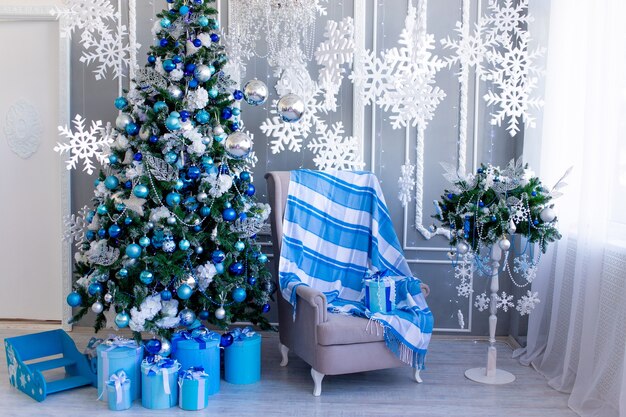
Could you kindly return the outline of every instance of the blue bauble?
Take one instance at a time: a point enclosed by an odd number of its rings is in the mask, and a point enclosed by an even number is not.
[[[172,22],[171,21],[169,18],[165,17],[161,19],[160,24],[162,28],[168,28],[170,27]]]
[[[234,246],[237,251],[242,252],[245,248],[245,243],[241,241],[237,241]]]
[[[185,121],[189,118],[190,114],[189,112],[185,110],[181,110],[179,113],[182,121],[184,122]]]
[[[201,174],[201,170],[196,166],[191,166],[187,171],[187,177],[193,180],[197,179],[200,175]]]
[[[153,106],[153,110],[156,112],[165,111],[163,110],[168,110],[168,105],[163,101],[157,101]]]
[[[148,187],[142,184],[139,184],[134,187],[133,192],[134,195],[139,198],[145,198],[148,196],[149,192]]]
[[[145,236],[144,236],[139,239],[139,245],[145,248],[146,247],[150,245],[151,241],[149,237]]]
[[[177,290],[177,295],[179,299],[184,300],[189,299],[191,296],[193,291],[192,290],[190,286],[186,284],[182,284]]]
[[[193,324],[196,319],[196,314],[191,309],[187,308],[186,308],[182,310],[181,310],[179,314],[180,324],[184,326],[189,326]]]
[[[182,62],[182,57],[179,55],[174,55],[172,58],[172,62],[176,64],[178,64]]]
[[[180,117],[173,116],[171,113],[166,120],[165,124],[167,128],[171,131],[176,131],[182,128]]]
[[[171,207],[173,207],[179,205],[181,201],[181,195],[175,192],[170,192],[166,197],[166,204]]]
[[[238,101],[243,99],[244,96],[242,91],[240,90],[235,90],[233,93],[233,98]]]
[[[210,36],[212,42],[216,43],[219,42],[220,38],[216,33],[212,33]]]
[[[130,317],[127,312],[122,312],[117,314],[114,320],[115,320],[115,324],[120,328],[124,328],[128,326],[130,322]]]
[[[98,187],[98,186],[100,183],[100,179],[96,179],[95,181],[94,179],[94,187]]]
[[[178,158],[178,156],[175,152],[169,151],[171,152],[167,152],[165,156],[165,160],[166,162],[171,164],[176,162]]]
[[[154,355],[158,354],[161,349],[162,344],[160,343],[162,342],[157,339],[151,339],[146,342],[145,343],[145,349],[149,354]]]
[[[242,171],[239,176],[242,181],[250,181],[251,177],[250,173],[246,171]]]
[[[448,193],[447,196],[448,199],[452,199],[454,196],[454,194],[450,193]]]
[[[128,270],[126,268],[122,268],[118,271],[117,275],[119,275],[119,277],[124,278],[128,276]]]
[[[225,348],[231,346],[233,343],[234,339],[231,333],[225,333],[221,335],[220,342],[220,346]]]
[[[210,215],[211,211],[211,210],[208,206],[204,206],[200,208],[200,212],[199,213],[202,217],[206,217]]]
[[[198,80],[194,78],[189,81],[189,86],[190,88],[194,88],[198,87],[199,83],[199,81]]]
[[[194,63],[187,63],[185,66],[185,71],[187,71],[189,73],[193,73],[196,67],[196,64]]]
[[[102,292],[103,288],[102,284],[98,282],[93,282],[95,283],[90,284],[88,288],[88,293],[93,296]]]
[[[268,259],[267,255],[263,254],[260,254],[258,257],[259,262],[264,263],[265,263],[269,260]]]
[[[161,40],[160,38],[159,45],[162,47],[166,47],[168,44],[169,43],[167,39],[166,38],[162,38]]]
[[[115,107],[119,110],[123,110],[124,109],[128,106],[128,102],[126,98],[124,97],[119,97],[117,98],[116,98],[114,103]]]
[[[235,210],[232,208],[228,208],[224,210],[222,214],[223,220],[230,222],[235,220],[237,218],[237,214]]]
[[[127,189],[131,189],[132,187],[132,181],[129,180],[124,183],[124,187]]]
[[[190,9],[188,6],[184,5],[180,7],[179,10],[180,15],[187,15],[189,13]]]
[[[231,208],[232,206],[232,204],[228,201],[226,202],[225,202],[223,206],[225,207],[223,208]]]
[[[194,39],[192,42],[193,45],[197,48],[201,47],[202,45],[202,41],[199,39]]]
[[[142,161],[143,157],[143,155],[139,152],[138,152],[134,154],[133,159],[138,162]]]
[[[96,212],[92,210],[87,213],[86,220],[89,224],[90,223],[92,222],[94,217],[96,213]]]
[[[190,196],[185,199],[183,203],[184,207],[190,212],[193,212],[197,210],[199,205],[196,199],[196,197],[192,196]]]
[[[121,232],[121,228],[116,224],[114,224],[110,226],[108,230],[109,236],[112,238],[114,238],[118,237]]]
[[[106,236],[106,230],[104,228],[100,228],[97,233],[100,238],[105,238]]]
[[[262,306],[262,312],[265,313],[269,312],[271,308],[271,306],[267,303]]]
[[[209,25],[209,21],[208,17],[204,16],[199,16],[197,20],[198,25],[202,27],[206,27]]]
[[[233,299],[237,302],[241,302],[245,300],[247,295],[245,289],[240,287],[234,289],[232,293]]]
[[[242,274],[244,271],[244,265],[240,262],[233,262],[229,267],[229,272],[232,274],[237,276]]]
[[[240,128],[239,122],[235,122],[237,121],[233,122],[232,121],[231,126],[230,126],[233,131],[238,131]]]
[[[193,226],[192,230],[195,232],[200,232],[202,230],[202,226],[200,225],[197,225]]]
[[[245,212],[241,212],[239,215],[239,219],[242,221],[246,220],[247,218],[247,214]]]
[[[103,205],[99,205],[96,210],[99,215],[105,215],[108,211],[108,209]]]
[[[184,184],[183,180],[179,179],[177,179],[174,185],[174,189],[177,190],[181,190],[183,188],[185,184]]]
[[[142,252],[142,248],[138,244],[132,243],[126,247],[125,254],[130,258],[135,259],[140,257]]]
[[[152,272],[148,270],[145,270],[140,273],[140,281],[145,284],[147,285],[151,284],[154,280],[154,276]]]
[[[116,177],[112,175],[106,178],[104,182],[106,188],[110,190],[112,190],[116,189],[119,185],[119,179]]]
[[[532,195],[533,197],[537,195],[537,192],[536,191],[532,191],[531,193],[531,197]]]
[[[253,196],[254,195],[256,190],[254,185],[253,184],[249,184],[245,192],[245,194],[249,196]]]
[[[124,223],[127,225],[130,225],[132,222],[133,221],[131,217],[127,217],[124,219]]]
[[[176,69],[176,64],[170,59],[168,59],[162,62],[164,63],[162,64],[163,68],[166,72],[170,72]]]
[[[89,241],[93,240],[95,238],[96,234],[93,230],[87,230],[85,234],[85,238],[86,236],[87,240],[91,240]]]
[[[214,99],[218,96],[219,92],[217,88],[213,87],[211,87],[208,91],[208,93],[209,97]]]
[[[232,116],[232,110],[229,108],[227,107],[222,110],[222,118],[225,119],[230,119]]]
[[[108,157],[110,165],[111,164],[115,164],[119,161],[118,157],[114,154],[112,154]]]
[[[252,286],[256,284],[257,280],[257,278],[253,276],[249,276],[251,277],[248,277],[247,281],[249,285],[253,285]]]
[[[158,136],[154,135],[151,135],[149,139],[149,143],[154,144],[156,144],[157,143],[159,139]]]
[[[82,301],[82,297],[76,292],[72,292],[67,296],[66,300],[68,305],[72,307],[77,307],[81,305]]]
[[[219,22],[217,19],[211,19],[210,25],[211,23],[211,29],[217,30],[220,27]]]
[[[139,132],[140,128],[136,123],[132,122],[131,122],[127,124],[125,129],[127,134],[131,136],[136,136]]]
[[[156,62],[156,57],[154,55],[150,55],[149,57],[148,55],[147,61],[148,59],[148,63],[153,64]]]
[[[180,241],[178,245],[181,250],[185,251],[189,249],[190,247],[190,243],[188,240],[184,239]]]
[[[126,207],[124,203],[119,203],[115,205],[115,209],[119,212],[120,212],[124,211]]]
[[[225,269],[224,268],[224,264],[222,263],[217,263],[215,264],[216,272],[219,274],[223,274]]]
[[[232,108],[232,115],[237,116],[239,116],[241,114],[241,110],[239,108],[235,107],[236,108]]]
[[[209,122],[210,120],[210,115],[206,110],[202,109],[203,110],[198,111],[195,116],[196,121],[201,124],[205,124]]]
[[[218,250],[213,251],[212,255],[211,256],[212,262],[215,264],[220,263],[224,261],[226,257],[225,253],[221,250],[218,249]]]
[[[201,320],[207,320],[209,316],[209,312],[207,310],[203,310],[198,314],[198,318]]]
[[[162,300],[164,301],[168,301],[172,299],[172,294],[170,290],[166,289],[162,291],[161,291],[160,295]]]
[[[229,174],[230,172],[228,166],[229,165],[223,164],[222,163],[219,167],[219,173],[222,174]]]

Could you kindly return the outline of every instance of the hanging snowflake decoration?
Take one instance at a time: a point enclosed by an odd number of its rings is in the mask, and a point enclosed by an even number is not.
[[[517,203],[510,207],[511,219],[517,224],[524,221],[528,220],[530,212],[523,200],[519,200]]]
[[[132,46],[124,42],[124,38],[128,38],[128,32],[126,26],[121,25],[116,28],[114,32],[106,28],[99,31],[96,35],[92,32],[84,31],[81,38],[81,42],[85,50],[80,58],[80,62],[86,65],[96,64],[96,69],[93,71],[97,80],[103,79],[109,71],[113,74],[114,79],[124,77],[124,70],[128,65],[133,47],[137,50],[140,46],[138,43]]]
[[[463,281],[456,287],[458,296],[461,297],[467,298],[471,296],[473,292],[472,283],[467,281]]]
[[[512,301],[514,297],[511,295],[507,295],[507,293],[503,291],[501,295],[496,295],[496,307],[497,309],[501,309],[505,312],[507,312],[509,308],[515,307]]]
[[[459,326],[461,329],[465,328],[464,314],[460,311],[462,310],[457,310],[457,318]]]
[[[472,260],[468,258],[464,258],[463,260],[458,262],[455,266],[455,278],[464,281],[468,281],[472,279],[474,269],[473,265]]]
[[[106,157],[103,151],[103,147],[108,147],[112,142],[111,138],[102,134],[102,121],[93,121],[89,130],[86,130],[84,117],[77,114],[72,122],[76,131],[70,130],[67,125],[58,127],[60,135],[69,139],[69,143],[59,143],[54,147],[54,151],[60,154],[66,153],[70,153],[70,159],[65,163],[68,170],[75,168],[79,160],[83,160],[84,170],[90,175],[93,173],[95,167],[91,159],[94,158],[103,165]]]
[[[315,154],[313,161],[320,170],[336,169],[341,170],[359,170],[363,168],[364,164],[359,153],[359,142],[357,138],[351,137],[344,137],[344,130],[342,122],[337,122],[327,129],[319,129],[316,137],[312,139],[306,147]]]
[[[50,13],[62,22],[61,32],[62,37],[70,37],[75,30],[83,30],[89,32],[101,31],[106,28],[109,20],[115,20],[117,15],[110,0],[63,0],[63,6],[54,6]]]
[[[78,211],[78,214],[65,215],[63,220],[64,224],[63,240],[71,243],[73,240],[78,248],[81,245],[85,237],[85,229],[87,225],[86,219],[89,208],[85,206]]]
[[[456,26],[455,30],[459,35],[457,39],[452,38],[449,36],[440,41],[443,48],[452,51],[452,55],[442,58],[449,69],[457,65],[461,68],[457,74],[460,80],[469,74],[469,69],[474,67],[479,75],[483,74],[485,65],[485,59],[488,53],[496,44],[495,40],[491,37],[486,36],[487,22],[485,18],[481,16],[475,24],[472,32],[465,34],[463,26],[461,22],[456,22]]]
[[[521,275],[528,283],[532,283],[532,282],[536,276],[537,268],[537,262],[530,261],[528,254],[525,253],[521,255],[514,258],[514,264],[513,271]]]
[[[521,298],[517,300],[517,304],[516,309],[520,314],[522,316],[530,314],[535,307],[540,301],[538,297],[538,293],[528,290],[526,295],[522,296]]]
[[[480,312],[487,310],[489,307],[490,302],[490,298],[487,296],[485,292],[484,292],[477,296],[474,305]]]
[[[398,197],[404,208],[412,200],[412,196],[415,185],[414,176],[415,170],[415,166],[409,163],[405,163],[405,164],[401,166],[401,174],[398,180],[398,186],[399,188]]]

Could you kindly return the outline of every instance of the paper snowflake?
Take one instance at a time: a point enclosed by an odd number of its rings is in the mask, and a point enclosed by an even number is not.
[[[273,154],[277,154],[287,149],[293,152],[300,152],[302,149],[302,144],[301,129],[298,124],[286,123],[281,120],[279,116],[274,116],[261,123],[260,128],[265,135],[271,138],[270,143],[270,149]]]
[[[490,298],[487,296],[485,292],[484,292],[477,296],[474,305],[480,312],[487,310],[489,307],[490,302]]]
[[[66,153],[70,153],[70,159],[65,163],[68,170],[75,168],[79,160],[83,160],[84,170],[91,176],[95,168],[91,158],[95,158],[100,164],[105,164],[106,156],[103,152],[103,147],[107,147],[113,142],[110,137],[102,135],[102,121],[92,121],[90,129],[86,131],[85,120],[81,115],[77,114],[72,122],[74,126],[75,131],[70,130],[67,125],[58,127],[60,135],[69,139],[69,143],[58,143],[53,149],[60,154]]]
[[[460,309],[457,312],[457,317],[458,323],[460,328],[465,328],[465,325],[464,316]]]
[[[515,307],[512,301],[513,300],[513,296],[511,295],[507,295],[507,293],[503,291],[501,295],[496,295],[496,308],[501,309],[505,312],[507,312],[509,308]]]
[[[63,37],[70,37],[75,30],[83,30],[89,32],[99,31],[107,27],[107,20],[116,19],[117,15],[110,0],[63,0],[63,6],[55,6],[51,11],[52,15],[61,20],[62,28],[61,33]]]
[[[472,283],[473,282],[463,281],[456,287],[458,296],[466,298],[470,297],[473,292]]]
[[[86,219],[89,208],[85,206],[78,211],[78,214],[73,214],[63,217],[64,225],[63,240],[71,243],[73,240],[78,248],[84,240],[85,235]]]
[[[407,163],[401,166],[401,174],[398,180],[398,186],[399,188],[398,197],[404,208],[412,200],[412,196],[415,185],[415,181],[414,177],[415,171],[415,165]]]
[[[315,154],[313,161],[320,170],[338,169],[339,170],[358,170],[362,169],[364,165],[359,154],[359,142],[357,138],[351,137],[344,137],[344,128],[342,122],[337,122],[327,129],[318,129],[317,135],[306,147]]]
[[[514,205],[509,208],[510,213],[510,217],[516,224],[528,220],[530,213],[529,209],[525,203],[524,205],[524,201],[519,201]]]
[[[530,260],[528,254],[524,253],[524,254],[514,258],[514,264],[513,271],[521,275],[528,283],[532,283],[532,282],[536,276],[537,270],[537,263]]]
[[[123,25],[119,25],[114,32],[108,29],[104,29],[95,34],[84,30],[81,40],[84,50],[79,62],[88,65],[95,63],[97,68],[93,71],[97,80],[104,79],[108,71],[112,73],[114,79],[119,78],[124,76],[124,69],[129,65],[132,48],[138,49],[140,44],[130,45],[123,39],[128,37],[127,27]]]
[[[467,281],[472,279],[473,275],[473,266],[471,261],[464,260],[457,263],[455,267],[455,278],[463,281]]]
[[[529,290],[526,295],[522,296],[521,298],[517,300],[517,304],[516,309],[520,314],[522,316],[526,315],[531,313],[531,312],[540,301],[538,297],[538,293],[534,291],[534,293]]]
[[[487,25],[486,19],[480,17],[475,24],[473,31],[466,33],[461,22],[456,22],[456,26],[455,30],[459,35],[457,39],[452,38],[449,36],[439,41],[443,48],[452,51],[452,55],[442,58],[449,68],[459,64],[459,70],[457,74],[460,81],[469,74],[470,68],[475,68],[479,75],[483,75],[486,57],[496,44],[495,39],[486,35]]]

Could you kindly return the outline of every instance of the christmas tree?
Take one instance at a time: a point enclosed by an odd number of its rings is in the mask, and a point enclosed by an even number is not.
[[[223,328],[236,321],[249,321],[263,328],[271,327],[264,315],[268,310],[273,287],[266,264],[267,260],[255,238],[269,214],[269,206],[255,202],[255,189],[245,160],[252,147],[251,139],[241,131],[239,102],[243,97],[223,71],[227,58],[218,31],[217,11],[202,0],[167,0],[171,7],[157,15],[155,46],[151,47],[145,68],[139,69],[128,93],[113,103],[120,112],[114,127],[109,126],[105,134],[111,144],[107,164],[95,184],[94,210],[84,213],[86,229],[76,257],[74,289],[66,301],[78,310],[72,320],[78,322],[91,308],[97,315],[94,329],[131,327],[137,338],[142,330],[168,338],[177,327],[196,327],[203,320]]]

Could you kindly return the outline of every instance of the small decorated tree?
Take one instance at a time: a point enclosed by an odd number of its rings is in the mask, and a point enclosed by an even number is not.
[[[265,328],[271,327],[263,314],[268,311],[273,285],[266,264],[267,260],[255,238],[269,214],[269,206],[255,202],[251,173],[246,170],[246,158],[252,147],[251,139],[241,131],[239,102],[244,96],[222,71],[227,59],[220,41],[215,9],[202,0],[168,0],[171,8],[158,14],[155,45],[151,49],[146,67],[139,70],[128,94],[114,101],[119,113],[114,128],[109,126],[105,134],[110,147],[107,164],[95,184],[94,210],[86,209],[75,221],[86,229],[75,228],[79,250],[76,256],[74,291],[68,296],[68,304],[79,308],[72,321],[78,321],[91,308],[97,315],[94,329],[130,327],[137,335],[144,330],[168,339],[178,326],[194,327],[201,319],[224,328],[234,321],[249,321]]]

